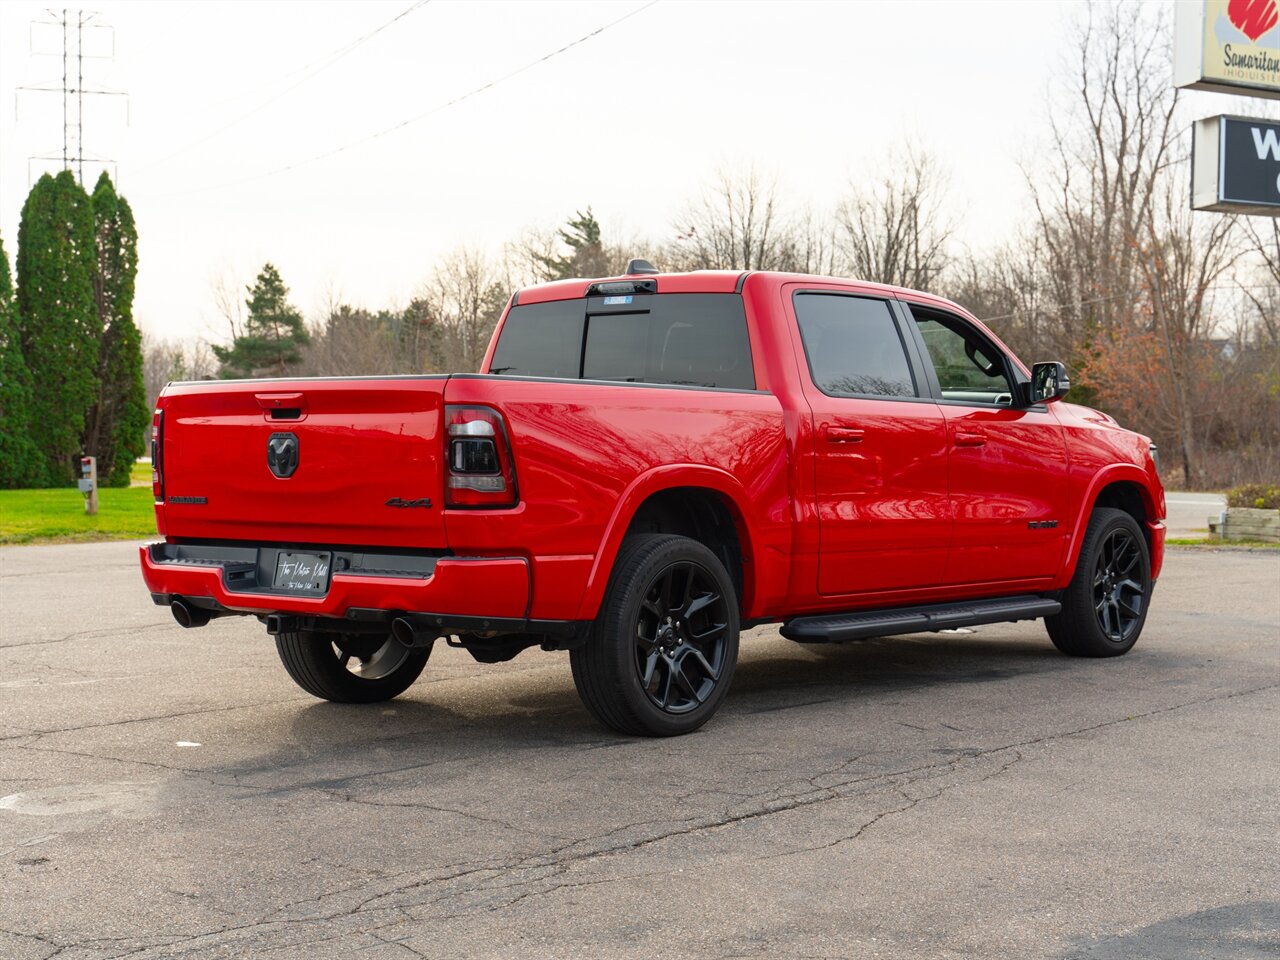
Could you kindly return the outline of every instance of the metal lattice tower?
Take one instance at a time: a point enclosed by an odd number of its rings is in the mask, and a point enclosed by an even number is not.
[[[62,144],[60,156],[52,151],[28,157],[29,181],[31,177],[31,163],[38,161],[61,161],[62,168],[72,170],[83,187],[84,181],[84,166],[86,159],[84,125],[84,99],[86,95],[124,97],[127,109],[127,93],[103,88],[87,88],[85,84],[85,60],[113,60],[115,56],[114,28],[101,22],[98,12],[79,10],[49,10],[45,19],[30,22],[29,50],[32,56],[61,56],[61,79],[18,87],[15,96],[15,114],[17,94],[24,92],[60,94],[62,103]],[[33,47],[37,27],[56,27],[61,33],[61,50],[59,54],[42,54]],[[111,37],[111,50],[106,54],[85,50],[86,32],[109,30]],[[88,159],[92,162],[114,165],[114,160],[89,153]]]

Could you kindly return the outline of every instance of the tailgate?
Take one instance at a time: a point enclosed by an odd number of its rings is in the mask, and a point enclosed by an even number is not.
[[[162,471],[165,503],[157,508],[161,532],[171,538],[207,538],[241,541],[444,548],[441,413],[446,376],[360,379],[202,382],[170,385],[158,401],[163,413]]]

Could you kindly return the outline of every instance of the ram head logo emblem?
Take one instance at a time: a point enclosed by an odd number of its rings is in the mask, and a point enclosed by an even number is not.
[[[274,433],[268,438],[267,455],[267,464],[272,473],[278,478],[288,478],[295,472],[299,464],[299,439],[294,433]]]

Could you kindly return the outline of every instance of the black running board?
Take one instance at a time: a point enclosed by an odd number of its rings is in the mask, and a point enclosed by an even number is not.
[[[779,631],[785,638],[804,643],[841,642],[883,636],[934,631],[983,624],[1042,618],[1060,612],[1062,606],[1058,601],[1038,596],[1020,596],[908,607],[841,614],[800,617],[785,622]]]

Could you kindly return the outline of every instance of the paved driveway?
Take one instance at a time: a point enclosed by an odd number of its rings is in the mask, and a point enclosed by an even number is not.
[[[762,628],[747,638],[735,688],[718,717],[699,735],[665,742],[621,739],[597,727],[578,704],[564,656],[529,652],[507,665],[486,668],[439,644],[424,679],[397,702],[365,708],[320,704],[292,687],[256,622],[228,619],[185,633],[145,596],[130,544],[0,549],[0,958],[157,958],[674,957],[1273,958],[1280,954],[1280,723],[1280,554],[1171,551],[1146,634],[1132,655],[1112,662],[1069,660],[1053,651],[1038,623],[831,647],[799,647]]]

